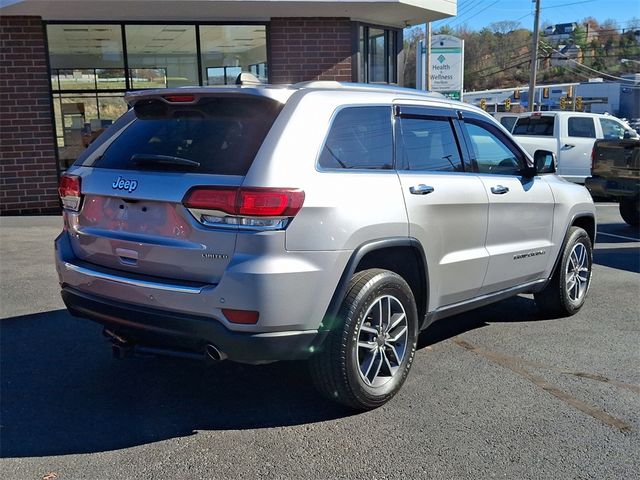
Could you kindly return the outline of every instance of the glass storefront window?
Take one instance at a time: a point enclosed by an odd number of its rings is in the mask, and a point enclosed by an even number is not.
[[[216,25],[203,25],[199,27],[200,35],[201,61],[203,72],[203,84],[209,85],[233,84],[240,72],[249,72],[255,74],[262,82],[267,83],[266,55],[266,28],[262,25],[238,25],[234,26]]]
[[[128,63],[131,77],[131,88],[135,89],[152,88],[178,87],[199,84],[195,26],[191,25],[125,25]]]
[[[395,30],[371,27],[364,25],[359,26],[358,78],[360,82],[375,83],[397,83],[397,62],[398,32]]]
[[[385,54],[385,30],[380,29],[369,28],[369,82],[373,83],[386,81],[385,74],[386,55]]]
[[[96,93],[71,94],[70,93],[54,95],[54,110],[59,159],[59,163],[61,170],[68,168],[89,144],[120,116],[126,112],[128,107],[124,99],[124,94]]]
[[[48,25],[47,30],[52,83],[53,90],[85,90],[98,88],[96,83],[101,76],[99,72],[106,70],[111,71],[111,78],[118,78],[122,86],[113,88],[124,88],[124,59],[122,43],[121,27],[117,25]]]

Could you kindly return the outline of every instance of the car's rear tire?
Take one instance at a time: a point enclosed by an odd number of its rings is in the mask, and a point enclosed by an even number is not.
[[[546,317],[555,318],[574,315],[580,310],[585,302],[591,279],[593,258],[591,241],[586,231],[579,227],[574,226],[570,228],[558,263],[551,279],[544,290],[534,295],[535,301],[539,308]]]
[[[418,332],[417,309],[411,289],[403,278],[392,272],[380,269],[371,269],[356,273],[352,278],[335,323],[321,348],[310,360],[310,369],[314,383],[319,391],[326,397],[355,409],[366,410],[379,407],[391,399],[401,388],[411,367],[415,352]]]
[[[640,225],[640,195],[636,195],[635,197],[623,197],[620,199],[619,206],[620,215],[626,223],[632,226],[636,227]]]

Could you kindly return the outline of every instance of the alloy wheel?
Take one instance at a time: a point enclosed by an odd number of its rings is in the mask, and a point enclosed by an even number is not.
[[[389,382],[400,368],[407,349],[408,335],[408,326],[406,312],[402,304],[395,296],[386,295],[376,299],[369,307],[358,329],[357,336],[357,357],[360,377],[369,387],[379,387]]]
[[[566,271],[566,290],[571,301],[576,302],[582,299],[586,292],[589,278],[589,261],[586,247],[581,243],[576,243],[573,248],[567,262]]]

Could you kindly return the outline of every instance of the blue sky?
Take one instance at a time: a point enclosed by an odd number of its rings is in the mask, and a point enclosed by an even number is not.
[[[541,0],[542,9],[540,19],[541,23],[566,23],[574,21],[579,21],[588,16],[592,16],[601,22],[607,19],[614,19],[618,24],[618,28],[629,28],[629,22],[633,17],[640,18],[640,1],[636,0]],[[530,0],[458,0],[458,16],[453,18],[439,21],[433,24],[434,29],[447,24],[454,28],[465,23],[471,30],[479,30],[493,22],[504,20],[516,20],[520,22],[522,27],[532,29],[533,25],[535,3]]]

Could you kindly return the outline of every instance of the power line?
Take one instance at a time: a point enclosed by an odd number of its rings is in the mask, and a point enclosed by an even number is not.
[[[475,0],[462,0],[457,6],[457,11],[456,15],[458,15],[459,14],[461,10],[465,8],[465,3],[467,6],[470,1],[472,2]],[[435,24],[439,22],[450,22],[452,18],[447,17],[447,18],[440,19],[431,23]]]
[[[541,8],[541,10],[547,10],[557,8],[574,5],[594,2],[596,0],[583,0],[581,1],[580,1],[568,3],[558,5],[554,5],[546,7]]]
[[[630,80],[620,77],[614,76],[586,66],[569,57],[556,49],[547,44],[547,47],[552,49],[555,52],[561,55],[567,59],[567,60],[572,62],[578,67],[584,68],[600,75],[607,76],[617,80],[628,81]]]
[[[460,17],[465,15],[475,8],[480,4],[482,0],[471,0],[469,4],[468,4],[463,8],[462,8],[457,12],[456,16],[450,19],[449,18],[449,22],[453,22]]]
[[[474,15],[478,15],[492,7],[493,5],[497,4],[501,0],[495,0],[495,1],[484,8],[478,11],[473,12]],[[462,21],[464,16],[462,17],[455,17],[455,19],[452,24],[449,25],[451,29],[455,26],[459,27],[463,22]],[[472,12],[468,11],[467,14],[468,14]]]

